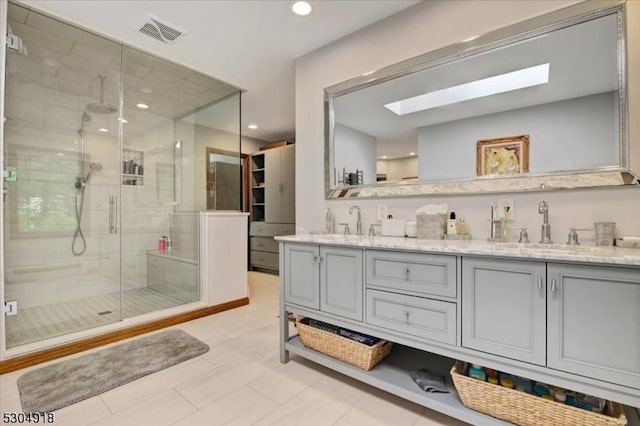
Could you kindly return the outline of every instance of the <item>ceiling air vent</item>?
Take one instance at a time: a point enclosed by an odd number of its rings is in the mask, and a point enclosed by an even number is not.
[[[184,35],[186,31],[155,16],[148,14],[148,18],[144,23],[139,30],[141,33],[167,44],[173,44]]]

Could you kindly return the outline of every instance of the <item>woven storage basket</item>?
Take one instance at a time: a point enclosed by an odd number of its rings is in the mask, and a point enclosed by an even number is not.
[[[542,398],[522,392],[468,377],[464,373],[466,369],[465,363],[457,361],[451,371],[452,378],[461,400],[466,407],[523,426],[624,426],[627,422],[621,404],[607,402],[607,411],[616,415],[613,417],[588,411]]]
[[[371,346],[366,345],[351,339],[329,332],[305,324],[306,319],[296,323],[302,343],[307,347],[363,369],[369,371],[390,353],[394,343],[382,340]]]

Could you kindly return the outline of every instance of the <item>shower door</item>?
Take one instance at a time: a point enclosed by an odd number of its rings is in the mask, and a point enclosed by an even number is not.
[[[7,47],[6,57],[5,115],[3,145],[5,175],[3,204],[4,280],[4,300],[12,305],[12,314],[5,317],[6,343],[7,349],[70,333],[102,326],[122,319],[120,259],[120,236],[117,216],[120,198],[121,162],[119,109],[121,88],[121,47],[117,44],[9,2],[8,15],[9,32],[20,38],[22,45],[17,51]]]
[[[13,3],[8,3],[8,29],[18,43],[7,49],[5,107],[2,145],[5,172],[2,233],[4,270],[2,291],[12,313],[4,318],[6,349],[18,353],[63,341],[40,342],[71,333],[77,339],[138,322],[155,320],[167,315],[158,311],[200,301],[199,252],[199,210],[206,210],[206,148],[220,149],[240,158],[240,90],[201,74],[108,40]],[[159,240],[171,241],[171,248],[159,247]],[[240,172],[236,181],[228,186],[238,188]],[[124,324],[106,327],[116,321]]]

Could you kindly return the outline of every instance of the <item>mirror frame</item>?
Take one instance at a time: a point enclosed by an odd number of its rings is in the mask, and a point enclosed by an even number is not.
[[[325,199],[343,198],[394,197],[429,195],[468,194],[531,191],[639,184],[639,180],[630,169],[628,126],[627,47],[627,5],[625,0],[591,0],[492,31],[468,42],[460,42],[387,66],[367,75],[362,75],[326,88],[324,92],[325,172]],[[331,186],[336,182],[334,160],[334,99],[340,96],[414,73],[486,52],[534,37],[611,14],[616,14],[618,21],[618,70],[620,119],[619,124],[619,166],[609,166],[586,170],[576,170],[506,177],[500,176],[477,177],[444,181],[419,181],[408,183],[401,182],[352,186]]]

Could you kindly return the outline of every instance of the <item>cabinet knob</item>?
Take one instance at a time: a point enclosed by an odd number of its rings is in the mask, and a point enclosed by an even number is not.
[[[555,294],[556,288],[556,279],[552,279],[551,282],[551,293],[554,294]]]
[[[315,263],[319,263],[320,261],[320,257],[314,254],[313,257],[314,264]]]
[[[410,272],[408,267],[406,266],[404,266],[403,271],[403,275],[405,280],[407,280],[409,276],[409,272]]]

